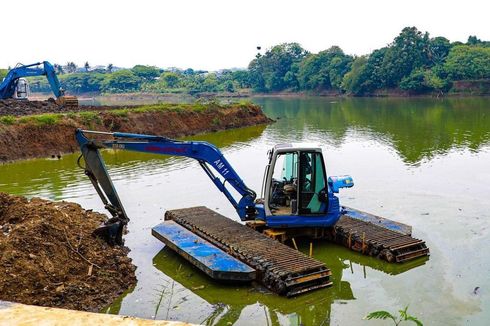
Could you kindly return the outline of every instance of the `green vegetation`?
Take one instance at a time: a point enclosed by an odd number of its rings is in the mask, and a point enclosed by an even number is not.
[[[8,69],[0,69],[0,81],[7,75],[8,71]]]
[[[435,93],[444,93],[450,90],[454,81],[467,80],[490,80],[490,42],[482,41],[475,36],[470,36],[465,44],[458,42],[452,43],[444,37],[430,37],[428,32],[423,33],[414,27],[405,27],[393,42],[364,56],[352,56],[344,53],[340,47],[334,46],[318,53],[310,53],[297,43],[285,43],[274,46],[262,54],[257,54],[246,70],[225,70],[214,72],[173,69],[166,70],[151,66],[137,65],[130,69],[119,69],[110,64],[105,68],[92,69],[87,62],[81,70],[71,61],[64,66],[55,65],[63,87],[72,93],[96,92],[101,93],[141,92],[197,94],[201,93],[234,92],[247,89],[262,93],[288,91],[293,92],[301,91],[315,93],[347,94],[357,96],[368,96],[384,90],[403,90],[412,94]],[[33,91],[50,92],[50,88],[44,77],[32,78],[31,87]],[[0,77],[6,72],[0,70]]]
[[[24,116],[17,119],[14,117],[8,118],[7,123],[2,119],[0,122],[11,125],[14,124],[20,124],[33,123],[39,126],[48,126],[56,124],[62,117],[62,114],[50,113],[28,116]]]
[[[481,79],[490,79],[490,47],[473,46],[465,45],[460,45],[454,47],[450,52],[444,65],[444,69],[450,78],[454,80]]]
[[[1,116],[0,119],[0,124],[9,125],[13,125],[16,121],[16,120],[15,116],[7,115],[5,116]]]
[[[101,122],[98,112],[94,111],[86,111],[78,113],[78,116],[82,122],[82,123],[86,124],[97,123]]]
[[[48,125],[53,125],[57,123],[60,117],[58,114],[40,114],[42,115],[37,115],[32,117],[33,121],[34,121],[39,125],[43,126]]]
[[[369,313],[368,315],[363,318],[369,320],[373,319],[377,319],[384,320],[390,319],[395,323],[393,324],[397,326],[399,325],[404,321],[411,321],[417,325],[418,326],[423,326],[423,323],[415,317],[410,315],[407,313],[408,307],[408,306],[403,310],[399,310],[399,315],[400,316],[396,317],[390,313],[385,311],[377,311]]]

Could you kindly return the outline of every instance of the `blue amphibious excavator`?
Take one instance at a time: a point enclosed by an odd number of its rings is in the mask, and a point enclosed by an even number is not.
[[[76,97],[72,96],[66,96],[65,91],[61,86],[54,68],[49,62],[45,61],[26,65],[18,65],[9,71],[4,79],[0,84],[0,99],[8,99],[27,100],[30,92],[28,81],[23,77],[42,76],[46,76],[53,93],[56,98],[56,103],[61,106],[65,106],[74,107],[78,106],[78,101]]]
[[[117,132],[111,133],[81,130],[76,130],[76,137],[86,164],[85,171],[114,219],[103,229],[111,229],[111,240],[118,244],[122,244],[122,228],[129,220],[110,178],[98,149],[105,148],[121,149],[149,153],[188,157],[196,160],[214,184],[226,197],[236,210],[241,221],[256,221],[269,228],[331,227],[337,222],[341,214],[341,210],[338,197],[333,193],[338,193],[340,188],[354,186],[351,176],[327,177],[321,148],[312,146],[285,144],[276,145],[269,153],[269,162],[265,169],[262,192],[265,198],[258,199],[255,191],[249,188],[216,146],[202,141],[180,141],[158,136]],[[111,136],[110,140],[98,141],[87,139],[86,134]],[[226,186],[231,185],[242,197],[236,200]],[[216,176],[210,167],[220,174],[223,180]]]
[[[209,143],[201,141],[180,141],[158,136],[117,132],[110,133],[77,129],[76,135],[82,154],[77,161],[92,183],[112,217],[93,233],[105,238],[110,244],[122,244],[124,228],[129,220],[106,168],[99,150],[106,148],[194,158],[214,184],[225,196],[237,211],[239,217],[246,225],[236,222],[205,207],[196,207],[166,211],[164,222],[152,228],[152,234],[191,263],[214,279],[225,281],[259,281],[274,292],[288,296],[292,296],[331,285],[330,277],[331,271],[321,262],[311,257],[311,246],[310,257],[282,243],[290,239],[296,248],[294,238],[301,237],[324,239],[341,244],[353,250],[393,262],[401,262],[428,255],[429,251],[424,241],[412,238],[409,226],[350,208],[340,206],[337,194],[341,188],[354,186],[351,176],[327,177],[321,147],[296,144],[278,144],[269,151],[262,184],[262,198],[257,198],[256,192],[249,188],[217,147]],[[233,189],[240,195],[235,198],[229,188]],[[81,157],[86,163],[82,168]]]

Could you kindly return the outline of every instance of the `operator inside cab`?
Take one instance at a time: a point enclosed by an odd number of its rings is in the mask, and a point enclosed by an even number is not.
[[[273,215],[307,215],[324,214],[327,209],[327,202],[325,194],[326,190],[326,177],[321,153],[310,151],[301,151],[279,154],[276,160],[273,173],[272,183],[269,206]]]

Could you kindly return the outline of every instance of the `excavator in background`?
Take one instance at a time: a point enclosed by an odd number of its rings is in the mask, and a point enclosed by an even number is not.
[[[73,96],[66,96],[65,91],[61,86],[54,68],[49,62],[45,61],[26,65],[19,64],[14,68],[9,71],[4,79],[0,84],[0,99],[5,99],[28,100],[30,93],[30,88],[28,82],[24,77],[41,76],[46,76],[53,93],[56,98],[55,100],[58,105],[66,107],[78,107],[78,99]]]
[[[337,194],[341,188],[350,188],[354,184],[351,176],[327,177],[322,151],[319,146],[299,144],[278,144],[269,151],[262,184],[262,198],[257,198],[256,192],[249,188],[217,147],[204,141],[181,141],[159,136],[118,132],[87,131],[78,129],[75,136],[82,152],[77,163],[85,172],[112,217],[93,233],[105,238],[109,243],[123,245],[123,233],[129,219],[109,175],[99,150],[105,148],[184,157],[195,159],[213,183],[225,196],[235,209],[242,223],[236,222],[203,206],[166,211],[164,222],[152,228],[152,234],[195,266],[215,280],[243,282],[256,280],[278,294],[292,296],[330,286],[331,271],[322,262],[312,258],[312,242],[309,257],[297,250],[295,238],[325,239],[338,243],[356,251],[392,262],[401,262],[430,255],[424,241],[412,238],[410,226],[340,205]],[[284,241],[291,241],[296,250],[286,245]],[[232,193],[230,188],[234,189],[238,196]],[[86,162],[82,167],[81,158]]]

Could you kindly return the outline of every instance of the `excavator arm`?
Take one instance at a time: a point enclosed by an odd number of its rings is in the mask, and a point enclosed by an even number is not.
[[[233,206],[242,220],[250,220],[263,215],[263,210],[257,210],[255,203],[256,193],[245,185],[243,181],[217,147],[209,143],[201,141],[180,141],[158,136],[116,132],[112,133],[82,130],[78,129],[76,133],[76,139],[81,149],[85,164],[85,171],[105,205],[113,217],[101,230],[112,241],[118,244],[122,243],[122,236],[123,228],[129,220],[126,214],[100,154],[99,149],[107,148],[120,149],[157,154],[188,157],[197,160],[205,172],[218,189],[223,193]],[[227,182],[242,196],[238,200],[232,195],[226,186]],[[88,134],[104,136],[105,140],[96,140],[87,138]],[[224,181],[215,175],[210,166],[222,177]]]

